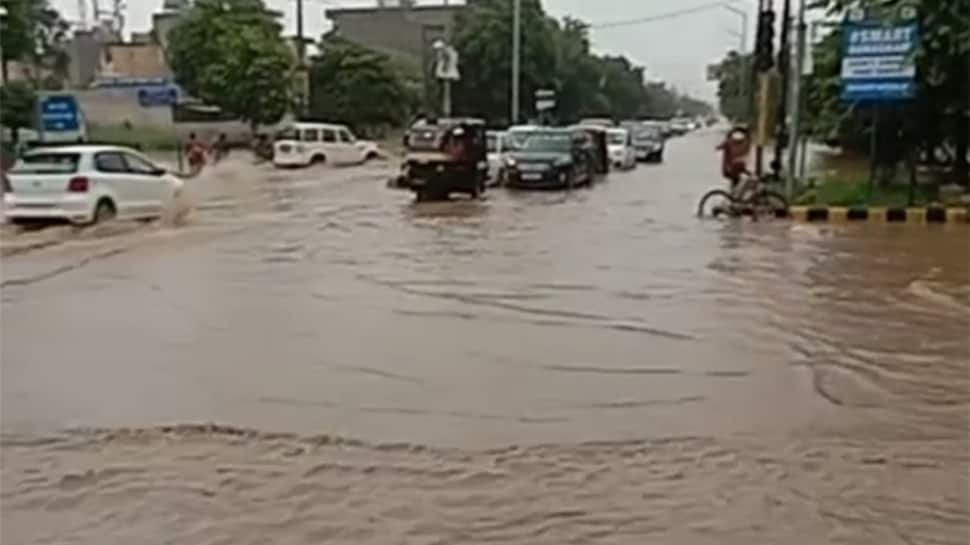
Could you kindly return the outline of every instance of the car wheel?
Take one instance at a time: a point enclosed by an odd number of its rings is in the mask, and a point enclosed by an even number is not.
[[[379,157],[377,152],[372,150],[366,153],[364,157],[364,162],[368,162],[376,159]]]
[[[117,213],[115,206],[109,199],[102,199],[97,204],[91,223],[93,225],[99,224],[113,219],[116,217]]]
[[[311,165],[316,166],[325,164],[327,161],[326,156],[322,154],[314,154],[311,159]]]

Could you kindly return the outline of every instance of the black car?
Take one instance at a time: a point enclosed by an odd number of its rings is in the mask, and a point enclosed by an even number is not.
[[[558,128],[538,128],[517,136],[514,140],[514,149],[508,154],[506,162],[506,183],[508,187],[535,189],[551,189],[568,188],[592,183],[592,164],[590,154],[586,146],[583,134],[574,130]]]
[[[645,124],[633,129],[633,142],[636,152],[636,157],[638,161],[645,162],[662,162],[665,149],[665,137],[661,126],[649,124]]]

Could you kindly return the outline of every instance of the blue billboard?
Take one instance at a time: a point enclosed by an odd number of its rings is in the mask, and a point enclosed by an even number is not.
[[[177,88],[171,85],[162,85],[160,86],[142,87],[137,90],[139,104],[143,107],[170,106],[178,103],[178,92]]]
[[[41,96],[39,105],[41,126],[44,132],[54,133],[59,132],[76,132],[80,130],[80,109],[76,99],[73,95],[63,94]]]
[[[855,20],[846,20],[842,28],[842,63],[841,68],[842,100],[848,102],[863,102],[876,103],[912,99],[916,93],[915,81],[916,69],[914,56],[919,42],[918,24],[911,20],[888,23],[877,20],[863,18]]]

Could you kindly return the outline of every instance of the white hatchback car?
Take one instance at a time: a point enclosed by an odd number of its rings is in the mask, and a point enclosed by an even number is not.
[[[64,220],[78,224],[96,223],[117,217],[123,219],[153,219],[162,216],[166,206],[179,202],[183,188],[183,181],[155,164],[150,159],[131,149],[115,146],[77,145],[73,146],[38,148],[25,153],[7,173],[9,187],[4,188],[4,214],[9,222],[20,223],[33,220]]]
[[[357,164],[380,157],[380,152],[376,143],[357,139],[345,125],[301,122],[292,125],[280,133],[274,145],[273,162],[277,167],[293,167],[327,163],[342,164]]]
[[[608,149],[610,160],[614,167],[625,170],[635,168],[637,164],[636,155],[636,150],[632,138],[631,131],[625,128],[607,128]]]

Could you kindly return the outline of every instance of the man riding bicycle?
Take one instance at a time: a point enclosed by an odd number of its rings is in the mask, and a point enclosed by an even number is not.
[[[731,182],[731,194],[740,198],[747,189],[747,183],[740,182],[750,180],[750,172],[747,167],[747,158],[750,152],[751,144],[747,127],[739,124],[730,130],[723,141],[715,148],[721,152],[721,163],[722,175]]]

